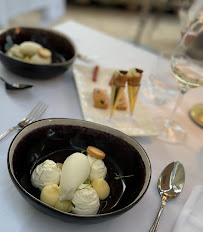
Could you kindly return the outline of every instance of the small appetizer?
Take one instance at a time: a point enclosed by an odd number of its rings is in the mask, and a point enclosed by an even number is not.
[[[108,100],[109,102],[107,92],[104,90],[96,88],[96,89],[93,90],[93,97],[94,103],[94,107],[103,109],[107,109],[108,107]]]
[[[127,74],[128,78],[128,89],[129,101],[130,111],[132,115],[134,109],[135,103],[137,99],[138,93],[140,87],[140,83],[142,76],[143,71],[139,69],[133,68],[129,70]]]
[[[113,77],[112,84],[111,101],[111,109],[110,113],[111,117],[113,115],[119,101],[123,93],[125,86],[125,85],[127,81],[127,71],[123,71],[119,70],[120,71],[115,71]]]

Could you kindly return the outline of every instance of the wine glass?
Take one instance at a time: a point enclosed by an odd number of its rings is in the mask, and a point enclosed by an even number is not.
[[[162,105],[170,103],[177,95],[179,92],[179,85],[173,76],[171,69],[170,63],[168,58],[165,53],[161,53],[157,56],[157,60],[155,65],[153,66],[152,71],[150,75],[144,79],[144,87],[142,87],[142,96],[150,103],[152,103],[158,105]]]
[[[176,104],[169,118],[162,120],[159,119],[157,125],[160,132],[158,138],[165,141],[172,143],[177,143],[182,142],[185,137],[186,133],[185,129],[181,125],[175,121],[175,114],[182,101],[184,94],[191,88],[195,88],[199,86],[203,86],[203,17],[199,17],[191,23],[190,27],[187,30],[178,44],[171,58],[171,67],[174,75],[180,85],[180,92],[176,102]]]

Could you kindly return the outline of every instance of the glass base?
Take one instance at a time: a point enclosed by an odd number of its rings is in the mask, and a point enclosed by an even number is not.
[[[189,114],[193,121],[198,125],[203,128],[203,104],[197,104],[193,106],[190,111]]]
[[[163,119],[158,118],[156,123],[158,128],[159,133],[158,138],[159,139],[166,142],[171,143],[180,143],[184,140],[186,133],[183,127],[176,122],[174,121],[170,122],[169,120]]]

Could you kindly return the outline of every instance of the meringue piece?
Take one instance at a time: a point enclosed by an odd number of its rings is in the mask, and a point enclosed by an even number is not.
[[[95,179],[105,178],[107,173],[107,169],[103,161],[104,160],[98,159],[97,159],[94,157],[90,155],[87,156],[87,157],[90,164],[90,171],[89,180],[92,181],[97,180]]]
[[[73,197],[72,202],[73,203],[72,212],[76,214],[85,215],[93,215],[97,214],[98,210],[99,210],[100,204],[99,198],[95,190],[88,184],[82,184],[76,191]]]
[[[59,169],[54,161],[50,160],[47,160],[37,166],[34,170],[31,176],[31,182],[33,186],[40,189],[41,190],[47,185],[53,184],[57,184],[58,185],[60,181],[61,170]]]
[[[88,177],[90,173],[90,165],[87,158],[84,154],[77,152],[69,156],[65,161],[62,168],[60,184],[61,186],[60,200],[71,200],[73,197],[75,191],[81,184],[85,182]]]
[[[104,200],[109,196],[110,192],[110,188],[107,182],[102,178],[98,179],[95,180],[91,183],[93,187],[97,193],[99,197],[100,200]]]
[[[48,185],[43,188],[40,195],[40,200],[50,206],[55,207],[56,204],[59,197],[59,188],[57,184],[51,184],[53,185]]]

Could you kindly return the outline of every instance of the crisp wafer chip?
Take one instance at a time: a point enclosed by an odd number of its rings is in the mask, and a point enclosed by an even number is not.
[[[88,146],[87,148],[87,152],[92,156],[98,159],[104,159],[105,157],[105,153],[99,149],[97,148],[92,146]]]
[[[51,51],[45,48],[39,48],[37,52],[38,52],[39,55],[43,58],[50,58],[52,54],[51,55]]]

